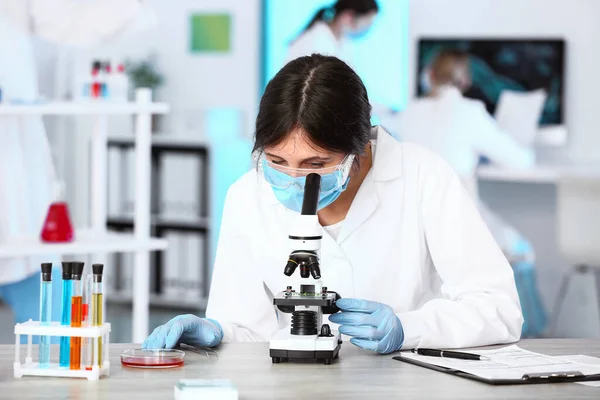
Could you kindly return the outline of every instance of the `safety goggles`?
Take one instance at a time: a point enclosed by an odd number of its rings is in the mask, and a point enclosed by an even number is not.
[[[293,185],[296,185],[303,189],[306,176],[312,173],[319,174],[322,178],[322,185],[327,181],[327,186],[340,187],[344,185],[348,179],[355,157],[355,155],[347,155],[340,164],[330,167],[314,169],[312,168],[292,168],[267,161],[263,153],[259,158],[257,163],[259,172],[269,184],[276,188],[285,190]]]

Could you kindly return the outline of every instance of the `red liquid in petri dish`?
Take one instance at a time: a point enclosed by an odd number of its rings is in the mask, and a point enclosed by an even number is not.
[[[142,357],[130,356],[121,360],[122,365],[129,367],[142,368],[170,368],[179,367],[184,365],[184,360],[180,358],[176,357],[158,357],[154,358]]]

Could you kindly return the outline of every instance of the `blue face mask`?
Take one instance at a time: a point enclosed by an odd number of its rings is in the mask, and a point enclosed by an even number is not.
[[[270,184],[275,195],[279,202],[292,211],[301,212],[306,176],[294,177],[277,170],[264,159],[262,165],[263,173],[266,181]],[[349,182],[349,168],[353,162],[353,157],[344,163],[348,163],[346,167],[336,168],[334,172],[326,174],[321,174],[321,188],[318,206],[318,211],[333,203],[347,187]]]
[[[346,32],[347,37],[354,40],[359,40],[365,38],[369,34],[371,26],[372,26],[375,18],[374,14],[357,17],[354,21],[351,28],[350,26]]]
[[[363,30],[352,32],[350,32],[347,34],[350,39],[355,40],[360,40],[366,37],[369,33],[369,29],[363,29]]]

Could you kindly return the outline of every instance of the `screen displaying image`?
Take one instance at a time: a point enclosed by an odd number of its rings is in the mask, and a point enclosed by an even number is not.
[[[563,40],[496,40],[440,39],[424,38],[419,41],[417,93],[420,97],[427,93],[427,68],[442,49],[457,49],[470,53],[470,64],[473,84],[465,96],[483,101],[489,112],[493,115],[501,92],[505,90],[520,91],[529,91],[543,88],[548,95],[541,120],[541,125],[563,124],[564,106],[564,70],[565,44]]]

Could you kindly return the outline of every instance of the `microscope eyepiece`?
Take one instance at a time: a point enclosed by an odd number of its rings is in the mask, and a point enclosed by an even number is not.
[[[320,191],[321,180],[321,176],[315,173],[311,173],[306,176],[304,191],[304,194],[301,212],[302,215],[315,215],[317,214]]]

